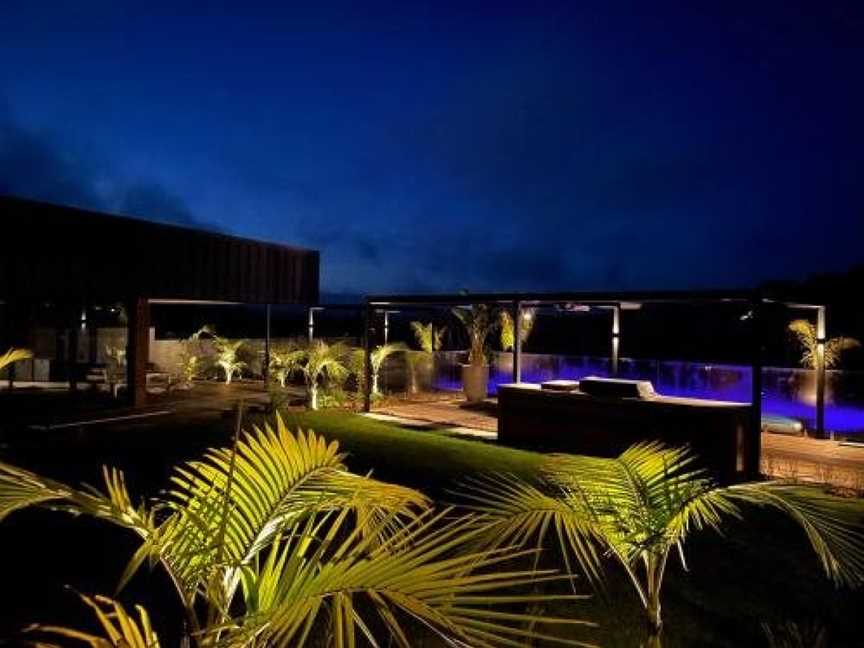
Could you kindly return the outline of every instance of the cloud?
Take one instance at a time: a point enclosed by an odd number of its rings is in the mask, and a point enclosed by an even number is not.
[[[104,208],[104,202],[95,189],[95,170],[64,146],[58,138],[47,134],[25,129],[16,124],[8,113],[0,115],[0,193],[9,194],[96,209]]]
[[[201,227],[202,223],[196,218],[183,199],[156,183],[139,180],[122,189],[119,195],[114,202],[114,210],[120,213],[192,227]]]
[[[157,182],[143,178],[128,181],[92,159],[85,158],[76,147],[59,134],[27,128],[16,121],[7,102],[0,99],[0,193],[92,210],[119,213],[146,219],[212,230],[220,229],[197,218],[182,198],[172,193]]]

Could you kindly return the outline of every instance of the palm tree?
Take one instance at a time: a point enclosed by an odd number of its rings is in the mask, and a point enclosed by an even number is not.
[[[552,574],[499,567],[522,553],[514,550],[469,550],[483,529],[472,516],[453,519],[451,510],[435,511],[426,497],[415,490],[350,473],[337,446],[310,432],[291,434],[278,416],[274,423],[241,435],[239,421],[233,447],[208,450],[202,458],[179,467],[172,478],[172,490],[152,504],[133,505],[121,471],[104,468],[104,492],[93,487],[76,488],[0,462],[0,521],[19,508],[36,507],[96,518],[132,531],[143,541],[121,577],[118,592],[145,561],[167,571],[190,629],[183,641],[203,648],[221,646],[305,646],[354,647],[358,640],[383,646],[382,630],[389,634],[392,645],[410,648],[414,633],[427,629],[453,646],[511,646],[545,636],[533,628],[540,624],[585,624],[580,621],[493,610],[497,606],[532,602],[537,596],[489,594],[554,578]],[[119,602],[102,597],[84,598],[100,621],[105,638],[66,628],[37,627],[41,632],[87,641],[92,645],[150,647],[159,645],[146,611],[139,607],[137,620]],[[562,645],[587,645],[562,638]]]
[[[476,304],[469,308],[460,307],[452,309],[453,314],[458,318],[465,328],[469,338],[469,352],[468,363],[472,365],[481,365],[486,364],[487,337],[498,326],[497,317],[497,310],[484,304]]]
[[[305,351],[301,348],[291,346],[282,348],[274,348],[271,352],[271,357],[269,366],[271,371],[271,375],[279,382],[281,387],[284,388],[289,377],[297,371],[305,356]]]
[[[543,465],[536,484],[509,477],[485,477],[470,481],[464,492],[470,508],[490,516],[486,541],[492,547],[533,538],[539,547],[554,528],[569,571],[574,560],[594,583],[601,581],[600,556],[609,555],[622,566],[637,593],[652,632],[658,635],[662,625],[661,593],[668,557],[674,548],[684,562],[684,541],[694,532],[706,529],[722,530],[724,519],[742,517],[741,504],[774,508],[787,514],[803,528],[827,575],[838,584],[857,584],[864,581],[864,539],[860,529],[831,514],[821,493],[783,482],[765,482],[720,486],[694,464],[696,458],[687,448],[669,448],[657,443],[641,443],[613,459],[566,455],[550,455]]]
[[[503,351],[511,351],[515,343],[515,329],[513,317],[507,309],[501,309],[500,314],[500,342]],[[521,320],[520,325],[520,340],[523,344],[528,338],[532,332],[535,319],[536,309],[532,308],[522,308],[520,311]]]
[[[443,349],[443,340],[446,333],[446,327],[436,328],[432,321],[425,324],[418,321],[412,321],[410,325],[414,333],[415,339],[420,347],[420,351],[407,351],[406,360],[410,374],[409,392],[414,393],[418,392],[417,377],[417,367],[425,358],[433,385],[436,371],[435,353]]]
[[[214,342],[217,352],[216,362],[217,366],[221,367],[225,374],[225,383],[230,384],[234,375],[241,375],[242,369],[246,366],[246,362],[238,360],[238,352],[245,344],[245,340],[230,340],[218,337],[214,337]]]
[[[231,340],[218,335],[213,327],[209,325],[204,325],[193,337],[199,337],[203,335],[209,335],[216,351],[215,364],[221,368],[225,375],[225,384],[231,384],[234,374],[241,375],[242,369],[247,366],[246,362],[238,360],[238,354],[241,348],[246,344],[246,340]]]
[[[323,340],[318,339],[311,342],[308,347],[296,350],[289,360],[292,372],[298,372],[303,376],[307,391],[309,409],[318,410],[318,397],[320,386],[335,382],[341,384],[350,373],[344,362],[348,354],[347,348],[341,344],[328,344]]]
[[[443,338],[446,332],[446,327],[435,328],[432,322],[425,324],[418,321],[412,321],[410,325],[413,331],[418,344],[422,351],[430,354],[441,350],[442,346]]]
[[[409,351],[404,343],[388,343],[376,347],[371,351],[370,356],[372,383],[371,391],[373,395],[380,395],[379,382],[379,376],[382,368],[388,357],[397,353]]]
[[[14,348],[10,348],[4,354],[0,355],[0,370],[21,360],[32,358],[33,356],[32,352],[26,349]]]
[[[203,361],[205,354],[201,345],[200,338],[203,333],[209,333],[208,327],[203,327],[187,338],[181,341],[181,351],[178,363],[179,368],[185,385],[191,388],[194,380],[202,370]]]
[[[799,319],[791,322],[788,326],[789,330],[793,333],[802,349],[800,361],[803,367],[817,369],[817,356],[818,340],[816,328],[810,321]],[[838,365],[842,353],[860,347],[861,343],[857,339],[849,337],[835,337],[829,339],[825,342],[824,357],[825,368],[829,369]]]

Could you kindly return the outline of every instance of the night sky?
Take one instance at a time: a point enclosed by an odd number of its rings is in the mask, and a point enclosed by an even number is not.
[[[791,2],[618,2],[420,3],[233,3],[187,12],[176,2],[5,2],[0,8],[0,192],[313,247],[322,250],[322,290],[332,292],[669,288],[749,286],[768,278],[799,278],[815,272],[841,271],[864,258],[864,2],[807,2],[808,9],[794,9]]]

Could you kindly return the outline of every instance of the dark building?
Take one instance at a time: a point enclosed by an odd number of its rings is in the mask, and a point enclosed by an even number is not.
[[[0,219],[3,225],[4,246],[0,260],[0,301],[2,305],[4,343],[27,346],[38,307],[49,302],[72,333],[68,352],[74,360],[80,314],[95,304],[122,303],[127,314],[127,341],[128,391],[133,404],[145,402],[145,375],[148,356],[149,307],[152,301],[207,302],[254,304],[316,304],[319,296],[319,255],[318,251],[67,207],[9,197],[0,197]],[[76,379],[74,368],[69,374],[73,386]]]

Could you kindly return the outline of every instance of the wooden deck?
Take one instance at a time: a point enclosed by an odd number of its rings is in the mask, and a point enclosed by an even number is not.
[[[762,438],[762,472],[767,476],[828,484],[841,488],[864,492],[864,447],[844,445],[836,441],[763,433]],[[444,427],[477,429],[489,433],[497,432],[496,401],[490,400],[478,407],[468,406],[462,398],[426,402],[407,402],[390,405],[376,409],[378,413],[403,419],[429,423]]]

